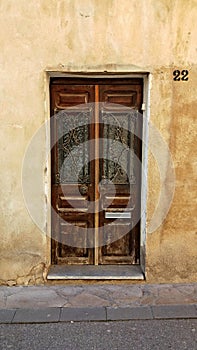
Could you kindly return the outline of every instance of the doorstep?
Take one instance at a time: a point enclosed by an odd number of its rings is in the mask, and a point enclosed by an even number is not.
[[[144,275],[139,265],[97,265],[99,266],[91,265],[52,265],[49,270],[47,277],[48,280],[144,280]]]

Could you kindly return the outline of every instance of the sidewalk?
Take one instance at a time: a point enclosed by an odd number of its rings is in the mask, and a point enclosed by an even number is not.
[[[191,284],[160,284],[156,285],[142,284],[118,284],[74,285],[26,286],[12,287],[0,286],[0,323],[36,323],[76,321],[100,321],[123,320],[162,319],[185,318],[197,318],[197,283]]]

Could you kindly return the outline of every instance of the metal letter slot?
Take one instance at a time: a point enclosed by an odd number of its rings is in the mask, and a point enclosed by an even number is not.
[[[129,212],[105,212],[105,218],[108,219],[130,219],[131,217],[131,213]]]

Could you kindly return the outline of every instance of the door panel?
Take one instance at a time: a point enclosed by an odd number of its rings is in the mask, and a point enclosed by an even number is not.
[[[99,264],[129,264],[138,262],[139,238],[139,231],[136,239],[136,228],[132,228],[133,222],[139,214],[140,206],[138,195],[138,190],[141,180],[139,175],[141,171],[140,164],[137,160],[139,150],[138,141],[136,135],[138,124],[138,115],[135,110],[140,110],[142,95],[142,86],[124,85],[120,86],[116,85],[105,85],[100,87],[100,101],[104,102],[100,112],[100,120],[101,124],[100,131],[100,138],[103,139],[100,156],[101,165],[101,175],[102,185],[99,187],[102,194],[102,209],[100,213],[100,236],[102,241],[107,243],[100,249]]]
[[[52,119],[51,134],[54,146],[52,149],[52,206],[54,210],[52,217],[52,259],[53,263],[57,263],[76,264],[76,263],[89,264],[93,264],[93,253],[92,249],[78,247],[88,245],[88,241],[87,228],[94,228],[94,214],[89,213],[89,203],[93,202],[94,198],[94,185],[92,181],[94,177],[94,170],[93,165],[89,161],[95,150],[89,149],[87,141],[94,138],[94,129],[91,125],[94,121],[94,114],[90,103],[94,101],[94,86],[64,85],[52,86],[51,95],[51,101],[52,115],[55,114]],[[83,104],[79,108],[79,102]],[[74,229],[74,235],[71,234]]]
[[[139,110],[141,109],[142,97],[142,83],[140,82],[137,84],[128,84],[116,85],[112,84],[108,85],[101,85],[100,88],[100,101],[107,103],[114,104],[118,104],[117,106],[114,106],[117,110],[120,106],[118,106],[118,105],[122,105],[126,107],[132,108],[136,108]]]
[[[55,114],[51,126],[51,141],[54,146],[51,153],[52,161],[52,214],[52,263],[57,264],[132,264],[139,263],[139,221],[133,228],[133,223],[138,221],[140,209],[140,199],[141,169],[140,164],[136,159],[141,157],[141,141],[136,137],[140,132],[142,126],[136,111],[140,110],[142,102],[142,79],[100,79],[90,79],[88,84],[86,79],[68,81],[59,79],[51,84],[51,115]],[[88,248],[93,242],[96,244],[95,248]],[[89,234],[90,229],[94,232],[95,238]],[[87,140],[93,140],[90,148]],[[94,106],[89,103],[102,102]],[[99,160],[91,160],[99,156]],[[100,198],[99,205],[96,198]],[[75,228],[73,233],[73,224]]]

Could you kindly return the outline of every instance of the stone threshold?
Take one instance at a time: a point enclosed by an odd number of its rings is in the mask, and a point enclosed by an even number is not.
[[[52,265],[49,270],[47,277],[48,280],[144,280],[144,275],[139,265],[97,265],[99,266],[91,265]]]

